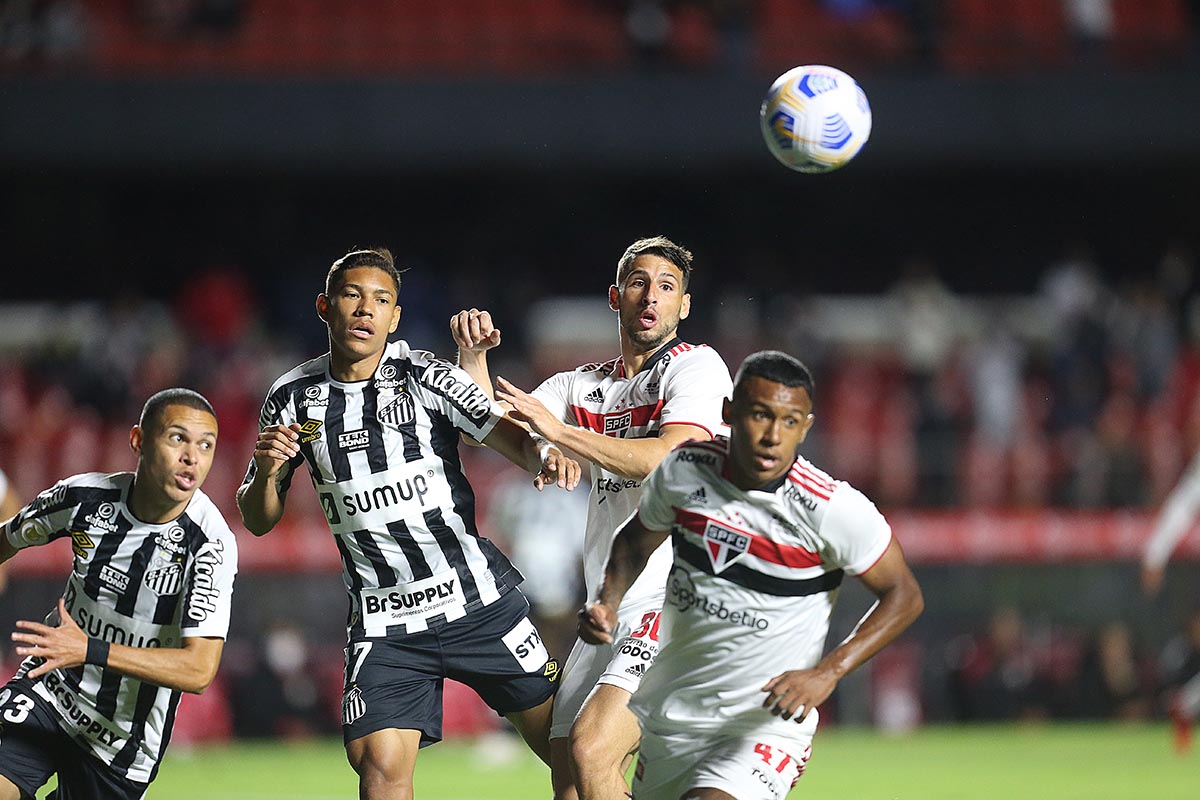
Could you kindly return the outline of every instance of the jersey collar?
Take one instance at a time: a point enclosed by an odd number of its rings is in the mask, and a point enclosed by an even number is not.
[[[661,360],[682,341],[677,335],[667,342],[652,354],[643,365],[639,372],[646,372]],[[628,374],[627,376],[623,357],[618,359],[616,370],[618,378],[630,378],[634,376]]]

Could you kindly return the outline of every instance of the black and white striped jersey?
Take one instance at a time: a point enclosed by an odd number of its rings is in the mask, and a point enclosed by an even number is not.
[[[187,637],[225,637],[229,626],[232,590],[237,567],[237,542],[214,503],[197,490],[182,515],[169,523],[149,524],[134,518],[127,504],[133,473],[90,473],[67,478],[39,495],[5,525],[3,533],[17,550],[67,537],[72,540],[73,567],[64,592],[66,608],[87,635],[131,647],[180,647]],[[34,690],[57,709],[60,726],[88,751],[132,781],[152,782],[169,740],[181,693],[134,679],[94,664],[55,670],[35,680]],[[22,663],[15,677],[22,678],[43,660],[32,656]]]
[[[340,383],[329,374],[329,353],[285,373],[271,388],[260,415],[260,426],[300,424],[300,453],[283,471],[279,491],[286,492],[295,468],[305,462],[340,554],[350,602],[348,633],[352,638],[411,633],[437,626],[494,602],[524,579],[494,544],[479,535],[475,520],[475,497],[462,468],[458,449],[461,431],[482,441],[505,412],[464,371],[428,352],[411,349],[405,341],[389,342],[371,380]],[[252,459],[245,482],[252,480],[257,467]]]

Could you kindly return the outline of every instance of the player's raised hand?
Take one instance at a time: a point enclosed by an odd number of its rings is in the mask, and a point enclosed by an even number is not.
[[[64,599],[60,597],[58,603],[59,626],[54,627],[38,622],[19,620],[15,623],[20,630],[11,634],[12,641],[21,643],[14,649],[19,656],[35,656],[45,660],[27,674],[29,678],[37,678],[55,669],[69,669],[86,663],[88,637],[66,610]]]
[[[510,406],[509,415],[514,419],[527,425],[533,432],[542,436],[552,442],[558,441],[561,431],[566,425],[538,400],[531,395],[523,391],[499,375],[496,379],[497,390],[495,394],[496,399]]]
[[[288,426],[280,425],[268,426],[260,432],[257,439],[253,456],[258,470],[268,477],[277,474],[289,460],[300,454],[299,441],[301,427],[297,422]]]
[[[613,642],[612,632],[615,628],[617,620],[616,610],[601,601],[593,601],[580,610],[578,614],[578,633],[581,639],[591,644],[609,644]]]
[[[475,352],[484,352],[499,345],[501,338],[501,331],[494,325],[489,311],[473,308],[459,312],[450,318],[450,329],[455,342],[460,351]]]
[[[776,676],[766,683],[761,690],[768,693],[762,705],[773,715],[782,717],[784,720],[791,719],[798,723],[804,721],[810,711],[825,701],[832,693],[837,684],[837,678],[833,674],[817,669],[787,671]]]
[[[571,492],[578,484],[581,476],[581,468],[578,462],[566,456],[557,447],[551,446],[544,449],[541,465],[541,470],[534,479],[534,485],[540,491],[547,486],[556,485],[560,488]]]

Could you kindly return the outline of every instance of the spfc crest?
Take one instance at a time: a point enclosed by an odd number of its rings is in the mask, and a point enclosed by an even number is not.
[[[750,543],[750,536],[709,521],[704,532],[704,543],[712,564],[714,573],[719,574],[748,551]]]
[[[385,401],[381,396],[377,416],[380,423],[398,429],[414,420],[415,416],[414,402],[410,393],[403,391]]]

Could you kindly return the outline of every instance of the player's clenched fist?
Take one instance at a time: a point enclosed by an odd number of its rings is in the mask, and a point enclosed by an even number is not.
[[[820,669],[787,670],[769,681],[761,689],[767,694],[762,707],[785,720],[794,719],[798,723],[805,719],[809,711],[824,702],[832,693],[837,684],[837,677]]]
[[[474,308],[457,313],[450,318],[450,326],[452,335],[458,348],[463,351],[480,352],[494,348],[500,344],[501,333],[494,325],[489,312]]]
[[[301,429],[297,422],[290,425],[271,425],[263,429],[258,436],[254,452],[254,459],[259,470],[268,476],[274,475],[291,459],[299,455],[299,440]]]
[[[605,603],[596,601],[589,604],[579,611],[578,633],[581,639],[591,644],[611,644],[613,640],[611,633],[615,628],[617,617],[615,610]]]

